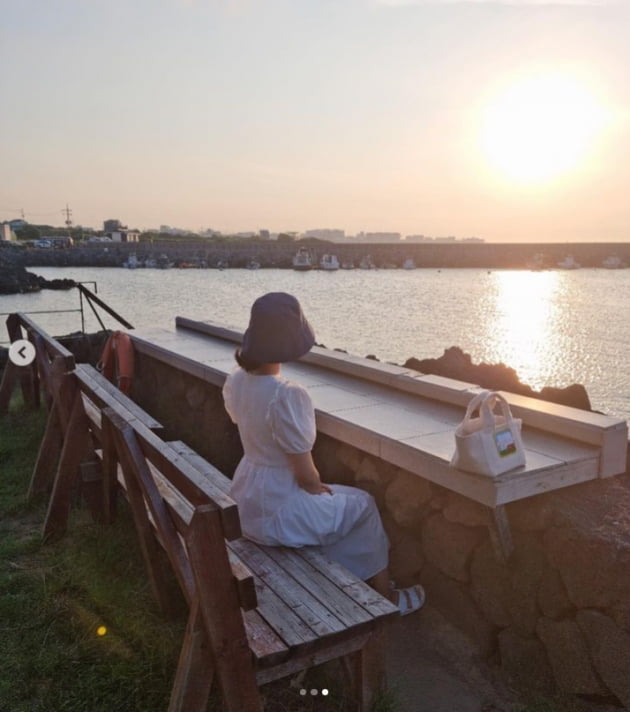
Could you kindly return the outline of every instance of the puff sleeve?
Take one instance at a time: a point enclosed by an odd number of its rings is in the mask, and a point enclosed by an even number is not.
[[[316,435],[315,413],[311,399],[307,391],[300,384],[286,383],[279,388],[270,404],[267,416],[267,420],[271,428],[272,436],[282,450],[289,454],[299,454],[311,451],[315,441]]]

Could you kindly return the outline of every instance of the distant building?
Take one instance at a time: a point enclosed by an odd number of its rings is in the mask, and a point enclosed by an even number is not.
[[[8,222],[4,222],[0,224],[0,240],[5,241],[12,241],[16,240],[16,236],[12,229],[12,225]]]
[[[345,231],[340,229],[313,229],[305,231],[304,235],[305,239],[309,237],[336,242],[345,240]]]
[[[140,233],[136,230],[116,230],[106,234],[110,238],[112,242],[121,242],[125,243],[132,242],[138,242]]]
[[[126,229],[122,225],[120,220],[114,219],[108,219],[103,222],[103,229],[105,233],[109,233],[121,230],[122,229]]]
[[[266,229],[262,229],[260,230],[259,231],[259,235],[260,239],[265,240],[270,240],[271,238],[270,231]]]
[[[26,226],[27,222],[23,219],[13,219],[9,221],[9,224],[12,230],[14,230],[22,228]]]
[[[424,242],[429,242],[433,241],[433,237],[423,235],[419,234],[420,235],[409,235],[405,237],[405,242],[411,242],[415,243]]]
[[[481,238],[473,236],[471,237],[463,238],[462,242],[467,242],[482,243],[486,241],[482,238]]]
[[[437,242],[456,242],[456,237],[454,236],[448,236],[446,237],[436,237],[435,240]]]
[[[356,235],[356,240],[360,242],[380,243],[395,242],[399,242],[401,239],[401,233],[395,232],[361,232]]]
[[[248,239],[252,238],[256,236],[256,232],[245,231],[247,232],[240,232],[235,234],[235,237]]]

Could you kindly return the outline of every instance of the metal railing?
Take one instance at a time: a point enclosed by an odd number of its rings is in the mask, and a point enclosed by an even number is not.
[[[26,315],[42,314],[81,313],[81,332],[85,334],[85,311],[84,302],[89,305],[102,330],[107,330],[95,306],[97,306],[110,315],[126,328],[133,329],[134,327],[102,300],[97,296],[98,288],[96,281],[76,282],[76,287],[79,293],[79,307],[75,309],[59,309],[43,310],[23,311],[19,312]],[[0,340],[0,345],[11,344],[10,340]],[[13,312],[0,313],[0,316],[10,316]],[[92,291],[84,285],[93,285],[93,291]]]

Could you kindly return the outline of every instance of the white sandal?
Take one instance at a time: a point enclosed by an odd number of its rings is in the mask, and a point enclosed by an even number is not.
[[[398,600],[397,605],[402,617],[420,609],[424,605],[426,598],[426,594],[423,587],[419,584],[403,589],[393,589],[398,595]]]

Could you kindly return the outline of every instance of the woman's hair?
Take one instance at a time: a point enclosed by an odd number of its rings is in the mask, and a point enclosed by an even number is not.
[[[237,348],[235,352],[235,359],[240,367],[246,371],[251,372],[259,368],[262,364],[259,362],[245,358],[242,356],[240,348]]]

